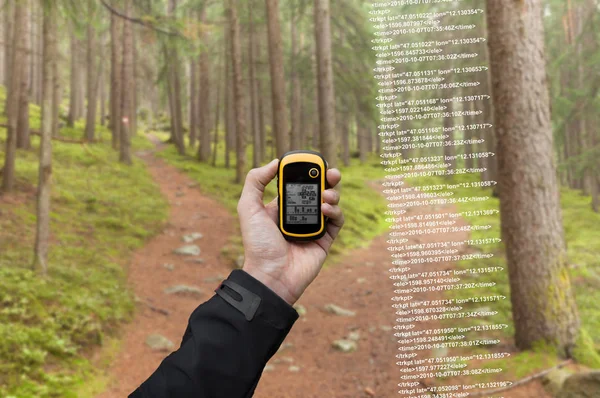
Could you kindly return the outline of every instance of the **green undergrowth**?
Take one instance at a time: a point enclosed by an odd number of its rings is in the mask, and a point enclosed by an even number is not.
[[[358,159],[352,159],[348,167],[338,166],[342,174],[340,205],[345,215],[345,224],[332,249],[327,261],[328,265],[339,259],[340,255],[351,249],[368,245],[373,238],[387,230],[389,224],[385,222],[386,201],[380,193],[368,185],[368,181],[382,179],[384,175],[383,170],[374,155],[362,166]],[[179,155],[172,144],[160,154],[165,160],[188,174],[192,178],[198,182],[201,190],[208,195],[219,201],[233,214],[237,214],[236,207],[244,184],[235,184],[235,154],[230,155],[230,167],[225,169],[224,142],[219,142],[217,149],[217,161],[215,166],[198,162],[195,158],[195,152],[188,148],[188,153],[184,156]],[[241,240],[238,236],[233,236],[230,245],[222,252],[233,260],[242,253]],[[269,202],[276,197],[276,179],[267,186],[265,193],[265,203]],[[252,154],[252,148],[249,146],[247,154],[248,163],[251,164]],[[164,141],[169,137],[163,133],[153,133]]]
[[[600,239],[597,238],[600,215],[591,210],[591,198],[573,190],[561,188],[561,206],[570,267],[570,273],[582,324],[582,328],[573,355],[579,363],[592,368],[600,368],[600,311],[597,306],[600,301]],[[463,298],[477,295],[489,297],[499,295],[507,298],[499,301],[461,304],[465,310],[498,311],[496,315],[452,321],[452,326],[505,324],[509,326],[501,331],[489,331],[481,332],[479,338],[500,339],[504,341],[511,341],[514,334],[514,325],[512,319],[509,283],[503,243],[471,244],[473,252],[485,254],[492,253],[494,257],[458,261],[456,266],[460,269],[494,267],[502,267],[503,271],[461,277],[461,283],[478,282],[493,282],[494,286],[472,290],[466,296],[464,291],[451,291],[445,294],[450,298]],[[487,239],[500,238],[500,217],[497,211],[492,214],[482,214],[477,212],[499,209],[499,200],[492,196],[492,188],[469,188],[459,187],[452,190],[455,198],[464,198],[472,196],[488,196],[489,200],[457,202],[456,207],[463,217],[470,225],[491,225],[490,229],[474,231],[470,233],[470,239]],[[506,359],[490,361],[485,367],[502,367],[518,378],[528,375],[537,370],[555,365],[559,360],[550,347],[540,346],[530,351],[515,353]],[[418,186],[449,183],[450,184],[478,182],[478,176],[463,175],[448,181],[437,177],[413,179],[408,183]],[[497,376],[488,375],[479,377],[483,379],[490,379]],[[492,351],[503,351],[499,348]]]
[[[53,141],[53,168],[51,206],[51,241],[47,279],[31,271],[36,221],[35,187],[37,183],[39,137],[32,137],[33,150],[19,150],[16,165],[16,192],[0,201],[0,397],[82,397],[78,390],[97,376],[88,357],[89,351],[112,340],[119,324],[130,319],[134,309],[132,294],[126,285],[126,269],[133,251],[159,230],[166,220],[168,206],[141,161],[136,159],[131,167],[119,164],[117,154],[110,147],[110,134],[104,127],[98,126],[98,134],[103,142],[85,145]],[[83,124],[79,121],[75,127],[61,129],[61,137],[82,138]],[[39,129],[39,107],[31,106],[31,126]],[[0,162],[4,160],[6,131],[3,127],[0,131]],[[147,140],[137,137],[133,139],[133,148],[151,147]]]

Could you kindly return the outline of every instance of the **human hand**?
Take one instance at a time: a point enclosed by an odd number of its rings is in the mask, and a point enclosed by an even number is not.
[[[280,160],[276,159],[266,165],[249,171],[237,208],[240,222],[244,249],[244,259],[243,270],[263,283],[290,304],[294,304],[318,274],[333,242],[344,224],[344,216],[339,206],[340,194],[333,189],[341,180],[341,172],[334,168],[327,171],[326,178],[331,188],[323,191],[322,213],[329,218],[326,228],[326,234],[318,240],[306,242],[290,242],[285,239],[278,227],[278,208],[277,197],[265,206],[263,200],[265,187],[275,178]]]

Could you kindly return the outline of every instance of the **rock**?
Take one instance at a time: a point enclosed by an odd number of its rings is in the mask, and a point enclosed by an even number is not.
[[[370,261],[366,262],[365,265],[369,267],[373,267],[375,264],[374,262]]]
[[[185,193],[181,191],[177,191],[179,192],[176,192],[176,197],[182,197],[186,194]]]
[[[244,255],[239,255],[241,256],[238,256],[235,263],[236,263],[237,268],[242,268],[244,264],[244,259],[245,261]]]
[[[600,371],[591,371],[589,372],[584,372],[576,373],[566,378],[556,398],[595,398],[600,397]]]
[[[554,369],[549,373],[545,375],[542,379],[542,384],[546,390],[551,396],[556,397],[560,391],[565,381],[573,372],[566,368],[561,368],[559,369]]]
[[[186,259],[186,262],[193,263],[202,264],[206,261],[202,258],[198,258],[200,257],[196,258]]]
[[[168,270],[171,271],[173,271],[175,267],[174,266],[173,264],[166,263],[162,265],[164,266],[163,267]]]
[[[175,254],[192,256],[196,256],[200,255],[201,250],[200,249],[197,245],[187,245],[179,248],[175,250],[174,251]]]
[[[300,367],[299,366],[295,366],[293,365],[288,368],[290,372],[298,372],[300,371]]]
[[[357,350],[357,343],[354,341],[350,340],[340,339],[341,340],[337,340],[332,343],[332,347],[339,351],[347,353],[352,352]]]
[[[167,352],[171,351],[174,347],[174,343],[165,337],[159,334],[152,334],[147,337],[146,343],[152,350],[157,351],[163,351]]]
[[[184,285],[175,285],[164,290],[165,293],[168,294],[190,295],[195,296],[202,296],[204,292],[200,289],[196,287]]]
[[[360,332],[358,331],[353,331],[349,333],[347,337],[348,340],[357,341],[361,340],[360,339]]]
[[[359,278],[355,281],[360,284],[367,282],[366,281],[368,280],[365,278]]]
[[[215,275],[217,276],[209,277],[206,278],[202,281],[205,283],[213,283],[220,282],[225,279],[225,277],[221,275]]]
[[[273,361],[274,364],[284,363],[288,363],[289,364],[294,362],[294,359],[291,357],[281,357],[279,358],[275,358]]]
[[[376,327],[372,326],[371,327],[370,326],[368,330],[369,332],[370,333],[374,333],[376,331]]]
[[[303,305],[299,304],[296,304],[292,307],[298,312],[299,316],[303,316],[306,315],[307,310],[306,309]]]
[[[388,332],[392,331],[392,327],[388,325],[380,325],[380,329],[385,332]]]
[[[436,348],[432,349],[432,355],[437,358],[445,357],[448,356],[448,352],[449,354],[448,348],[444,347],[440,347],[442,348]]]
[[[275,370],[275,366],[271,365],[272,364],[267,364],[264,368],[264,372],[269,372]]]
[[[373,389],[369,387],[366,387],[364,390],[365,393],[370,396],[373,397],[375,396],[375,393]]]
[[[328,304],[324,307],[325,311],[326,311],[332,314],[340,316],[345,316],[352,317],[356,315],[357,314],[353,311],[346,309],[345,309],[334,304]]]
[[[203,238],[203,234],[197,232],[193,232],[195,233],[192,233],[184,235],[183,236],[182,238],[185,243],[191,243],[199,239]]]
[[[199,186],[199,183],[197,182],[191,182],[186,185],[191,188]]]
[[[282,344],[277,351],[277,352],[281,352],[286,350],[290,348],[292,348],[295,346],[292,343],[286,342]]]

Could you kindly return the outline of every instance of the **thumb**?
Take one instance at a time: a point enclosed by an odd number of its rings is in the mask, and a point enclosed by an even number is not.
[[[263,197],[265,188],[275,177],[277,173],[279,160],[275,159],[266,165],[261,167],[252,169],[248,172],[238,205],[238,213],[245,212],[249,212],[253,214],[260,209],[264,208]]]

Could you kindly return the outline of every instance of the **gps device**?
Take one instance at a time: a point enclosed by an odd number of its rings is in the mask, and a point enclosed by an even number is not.
[[[318,152],[305,150],[298,150],[285,153],[280,160],[277,176],[279,215],[278,225],[280,230],[285,238],[290,241],[305,241],[316,240],[322,237],[326,232],[327,217],[322,214],[321,209],[323,191],[329,187],[326,179],[327,163],[323,156]]]

